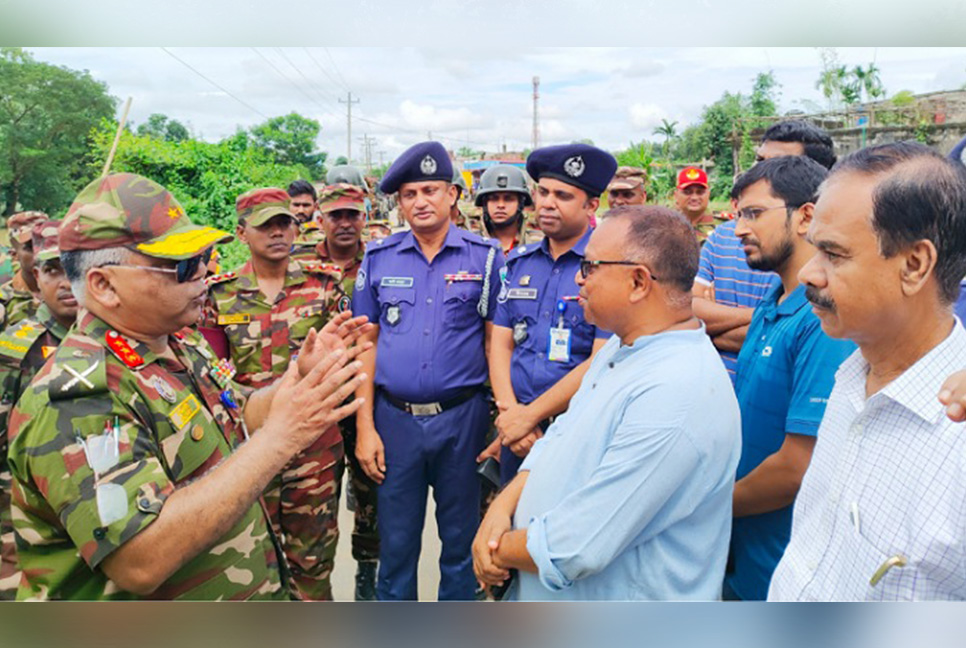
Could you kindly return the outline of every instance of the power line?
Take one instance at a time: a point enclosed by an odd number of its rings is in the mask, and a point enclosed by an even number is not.
[[[163,51],[192,71],[197,75],[229,96],[234,99],[239,103],[259,115],[265,119],[269,119],[266,115],[246,102],[236,96],[225,88],[208,77],[164,47],[160,47]]]
[[[311,52],[308,48],[304,47],[302,48],[323,74],[331,81],[337,85],[341,83],[333,77],[320,63]],[[342,81],[341,85],[347,92],[350,90],[347,84]]]
[[[327,47],[324,47],[323,49],[333,66],[337,74],[342,81],[343,86],[349,91],[348,85],[340,71],[339,68]]]
[[[286,75],[269,59],[255,47],[249,48],[262,58],[281,78],[289,83],[294,87],[307,99],[318,107],[324,112],[327,111],[317,100],[307,94],[300,85],[296,83]]]
[[[305,76],[301,69],[293,63],[280,47],[274,48],[299,75],[305,82],[311,86],[315,86],[316,84]],[[329,102],[333,99],[327,96],[322,97]],[[322,96],[324,93],[319,92]],[[316,91],[320,91],[317,87]]]

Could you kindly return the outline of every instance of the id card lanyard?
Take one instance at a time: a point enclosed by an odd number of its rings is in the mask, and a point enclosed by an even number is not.
[[[566,328],[564,324],[564,315],[566,308],[566,302],[562,299],[557,302],[556,308],[558,315],[558,319],[557,326],[550,329],[550,333],[548,347],[548,360],[554,362],[569,362],[570,358],[571,344],[571,330]]]

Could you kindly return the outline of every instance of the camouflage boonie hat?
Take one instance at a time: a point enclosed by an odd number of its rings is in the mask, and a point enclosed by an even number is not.
[[[289,210],[290,197],[287,192],[279,188],[270,187],[251,190],[239,196],[236,202],[236,210],[239,222],[255,227],[262,225],[267,222],[273,217],[281,214],[289,216],[293,221],[297,220],[293,213]]]
[[[214,244],[233,240],[232,234],[213,228],[194,224],[171,193],[159,184],[142,176],[130,173],[117,173],[94,181],[82,190],[71,205],[60,227],[59,244],[61,252],[102,249],[116,247],[125,247],[155,258],[181,260],[195,256]]]
[[[25,243],[31,240],[32,225],[50,219],[46,213],[39,211],[23,211],[12,215],[8,220],[7,224],[11,237],[21,243]]]
[[[354,185],[341,183],[325,187],[319,196],[319,211],[324,214],[343,209],[365,212],[365,195],[362,189]]]
[[[32,230],[32,238],[35,262],[40,263],[48,260],[60,258],[60,251],[58,245],[58,238],[61,221],[47,220],[34,223]]]

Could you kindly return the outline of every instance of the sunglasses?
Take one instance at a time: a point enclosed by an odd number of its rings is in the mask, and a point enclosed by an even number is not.
[[[642,263],[631,261],[618,261],[596,260],[588,260],[584,259],[580,261],[579,268],[582,278],[586,280],[591,273],[599,266],[604,265],[616,265],[639,266],[643,265]],[[648,271],[650,278],[654,281],[658,281],[658,278]]]
[[[133,268],[169,274],[175,274],[178,283],[185,283],[194,279],[197,275],[199,268],[203,265],[207,265],[211,258],[213,253],[213,248],[208,248],[206,251],[199,255],[178,261],[174,267],[161,267],[134,265],[116,264],[106,264],[111,267]]]

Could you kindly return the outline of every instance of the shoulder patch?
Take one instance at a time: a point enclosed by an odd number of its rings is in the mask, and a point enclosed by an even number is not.
[[[205,284],[209,287],[213,285],[226,282],[234,279],[238,276],[236,272],[228,272],[217,275],[213,275],[205,279]]]
[[[56,353],[48,384],[48,394],[50,401],[70,400],[108,391],[106,364],[106,350],[102,347],[83,351],[80,357],[72,351],[81,351],[62,346]]]
[[[28,318],[4,331],[0,336],[0,354],[18,360],[22,360],[34,343],[45,331],[45,327],[39,323]]]

